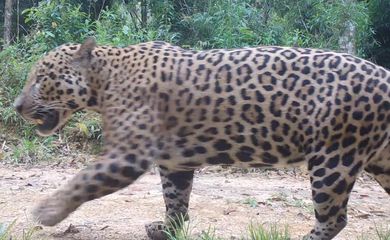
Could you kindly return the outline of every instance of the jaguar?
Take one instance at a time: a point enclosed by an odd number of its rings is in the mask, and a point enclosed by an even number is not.
[[[56,133],[76,111],[91,110],[100,113],[102,117],[104,148],[98,158],[57,191],[39,203],[32,214],[44,225],[51,226],[57,224],[84,203],[112,193],[129,185],[155,165],[159,169],[166,209],[165,221],[157,221],[145,226],[150,239],[166,239],[165,231],[172,222],[183,216],[187,219],[189,202],[195,170],[206,165],[223,165],[244,168],[270,168],[306,165],[310,178],[315,220],[312,230],[306,235],[306,239],[327,240],[334,238],[347,224],[347,206],[351,191],[360,172],[367,171],[390,195],[390,72],[384,68],[349,54],[324,50],[293,47],[265,46],[236,49],[219,49],[200,51],[189,50],[160,41],[142,43],[122,48],[109,46],[98,46],[92,36],[80,44],[64,44],[49,52],[38,61],[31,71],[21,93],[14,103],[15,109],[28,121],[36,124],[38,134],[46,136]]]

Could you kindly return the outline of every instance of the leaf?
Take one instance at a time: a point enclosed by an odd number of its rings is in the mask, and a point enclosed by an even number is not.
[[[55,36],[52,32],[46,31],[45,30],[44,34],[50,37],[55,37]]]
[[[77,125],[79,129],[79,131],[86,135],[87,136],[89,135],[89,131],[87,127],[84,123],[77,123]]]
[[[125,25],[124,27],[123,25],[122,32],[126,35],[128,35],[129,31],[129,27]]]

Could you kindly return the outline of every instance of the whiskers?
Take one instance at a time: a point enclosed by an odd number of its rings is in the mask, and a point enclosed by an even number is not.
[[[39,106],[50,109],[50,108],[53,109],[67,109],[63,101],[56,101],[44,102],[40,100],[38,101],[36,101],[38,106]]]
[[[46,109],[50,111],[51,110],[70,110],[69,107],[66,106],[63,101],[56,100],[58,101],[43,102],[42,100],[38,100],[37,102],[36,100],[36,104],[38,108]]]
[[[69,111],[70,109],[64,105],[64,103],[59,101],[55,101],[47,103],[44,102],[40,100],[37,101],[36,100],[34,104],[35,105],[30,108],[25,110],[24,113],[25,116],[34,119],[43,119],[47,116],[53,114],[53,111]]]

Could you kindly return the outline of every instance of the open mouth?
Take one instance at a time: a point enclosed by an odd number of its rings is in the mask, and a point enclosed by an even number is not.
[[[59,112],[55,110],[52,110],[48,112],[42,117],[37,118],[36,117],[34,121],[37,125],[38,132],[43,134],[44,135],[51,133],[58,125],[59,123]]]

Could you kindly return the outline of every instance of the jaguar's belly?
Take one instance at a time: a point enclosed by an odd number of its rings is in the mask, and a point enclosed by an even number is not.
[[[270,142],[261,137],[261,133],[222,135],[216,134],[219,130],[215,128],[208,129],[215,134],[205,135],[202,134],[198,135],[196,133],[182,137],[171,138],[165,142],[164,147],[160,150],[156,156],[156,161],[159,165],[167,167],[171,169],[192,169],[202,167],[208,165],[225,165],[245,168],[256,167],[274,168],[279,167],[290,167],[302,165],[306,161],[303,146],[299,145],[297,146],[287,142],[278,142],[278,144],[272,146]]]

